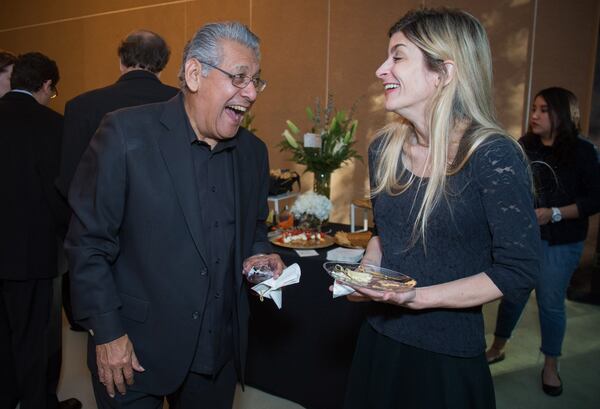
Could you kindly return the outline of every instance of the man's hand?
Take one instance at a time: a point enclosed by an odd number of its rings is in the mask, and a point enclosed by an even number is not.
[[[279,277],[285,267],[285,265],[278,254],[274,253],[269,254],[258,254],[250,257],[245,260],[243,264],[243,274],[247,274],[250,269],[255,266],[258,267],[267,265],[273,273],[274,277],[275,278]]]
[[[96,346],[96,352],[99,381],[105,385],[107,392],[112,399],[115,395],[115,384],[118,391],[122,394],[126,394],[126,388],[125,381],[129,386],[134,383],[134,371],[141,372],[146,371],[139,363],[134,351],[133,346],[127,335],[125,335],[110,342]]]

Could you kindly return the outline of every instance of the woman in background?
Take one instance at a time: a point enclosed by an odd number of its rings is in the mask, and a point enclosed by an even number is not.
[[[491,56],[487,36],[480,23],[466,12],[443,9],[423,9],[410,12],[391,27],[386,59],[376,72],[385,91],[385,109],[399,115],[399,122],[385,127],[368,150],[374,214],[378,232],[369,242],[363,262],[402,272],[416,279],[418,287],[410,292],[383,292],[360,288],[347,298],[356,301],[374,301],[358,339],[347,390],[345,408],[494,408],[495,400],[491,376],[485,357],[484,326],[481,305],[501,297],[523,297],[532,289],[539,266],[539,231],[535,220],[531,182],[525,158],[519,146],[496,122],[492,98]]]
[[[600,171],[594,145],[580,137],[574,114],[578,122],[578,109],[575,113],[572,108],[573,94],[564,88],[553,87],[539,91],[532,106],[528,133],[519,140],[531,163],[535,178],[537,222],[540,226],[543,252],[541,272],[535,288],[541,331],[541,351],[546,357],[541,375],[543,392],[552,396],[560,395],[563,389],[556,359],[560,356],[566,328],[565,300],[566,290],[573,272],[578,266],[588,228],[588,217],[600,211]],[[528,300],[527,296],[520,299],[502,300],[498,312],[494,342],[486,354],[489,364],[505,359],[504,348],[514,329]]]

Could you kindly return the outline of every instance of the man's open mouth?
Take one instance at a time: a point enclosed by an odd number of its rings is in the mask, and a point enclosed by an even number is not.
[[[239,115],[243,115],[247,112],[248,108],[248,107],[243,106],[239,105],[229,105],[225,107],[230,110]]]

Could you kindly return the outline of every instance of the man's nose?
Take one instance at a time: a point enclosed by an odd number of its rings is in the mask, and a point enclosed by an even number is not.
[[[250,101],[255,101],[258,95],[258,92],[256,86],[253,81],[250,81],[247,86],[242,89],[241,95]]]

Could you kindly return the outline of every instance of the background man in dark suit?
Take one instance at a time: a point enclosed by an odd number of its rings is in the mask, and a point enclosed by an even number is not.
[[[2,129],[0,136],[0,184],[3,190],[0,244],[0,408],[14,408],[20,400],[22,409],[81,408],[81,403],[73,398],[59,404],[56,393],[60,370],[60,320],[52,318],[53,279],[57,276],[57,241],[62,227],[64,235],[67,213],[67,206],[53,186],[58,172],[63,119],[61,115],[46,107],[50,99],[55,96],[59,75],[56,63],[40,53],[27,53],[16,59],[11,78],[11,91],[0,99],[0,122]]]
[[[82,158],[69,193],[73,216],[65,244],[70,262],[75,319],[90,332],[88,359],[98,408],[159,408],[165,395],[174,408],[232,408],[236,378],[242,382],[246,355],[248,310],[246,286],[242,274],[258,263],[267,262],[278,276],[284,266],[279,256],[271,253],[264,222],[268,214],[267,200],[269,173],[267,149],[263,142],[240,126],[244,112],[249,110],[266,84],[260,77],[258,38],[240,23],[219,23],[203,26],[186,47],[180,75],[182,93],[167,102],[119,110],[106,116]]]
[[[168,45],[160,35],[147,30],[137,30],[128,35],[121,43],[118,48],[121,76],[117,82],[109,86],[84,93],[67,102],[65,109],[65,121],[60,173],[57,186],[66,199],[71,181],[83,153],[105,114],[121,108],[157,102],[166,101],[177,94],[178,89],[161,83],[158,76],[168,63],[170,52]],[[71,328],[75,330],[83,330],[72,319],[69,282],[69,273],[63,274],[63,303]]]
[[[16,61],[16,57],[11,53],[7,51],[0,50],[0,97],[4,96],[11,88],[10,83],[10,79],[12,71],[13,66]]]

